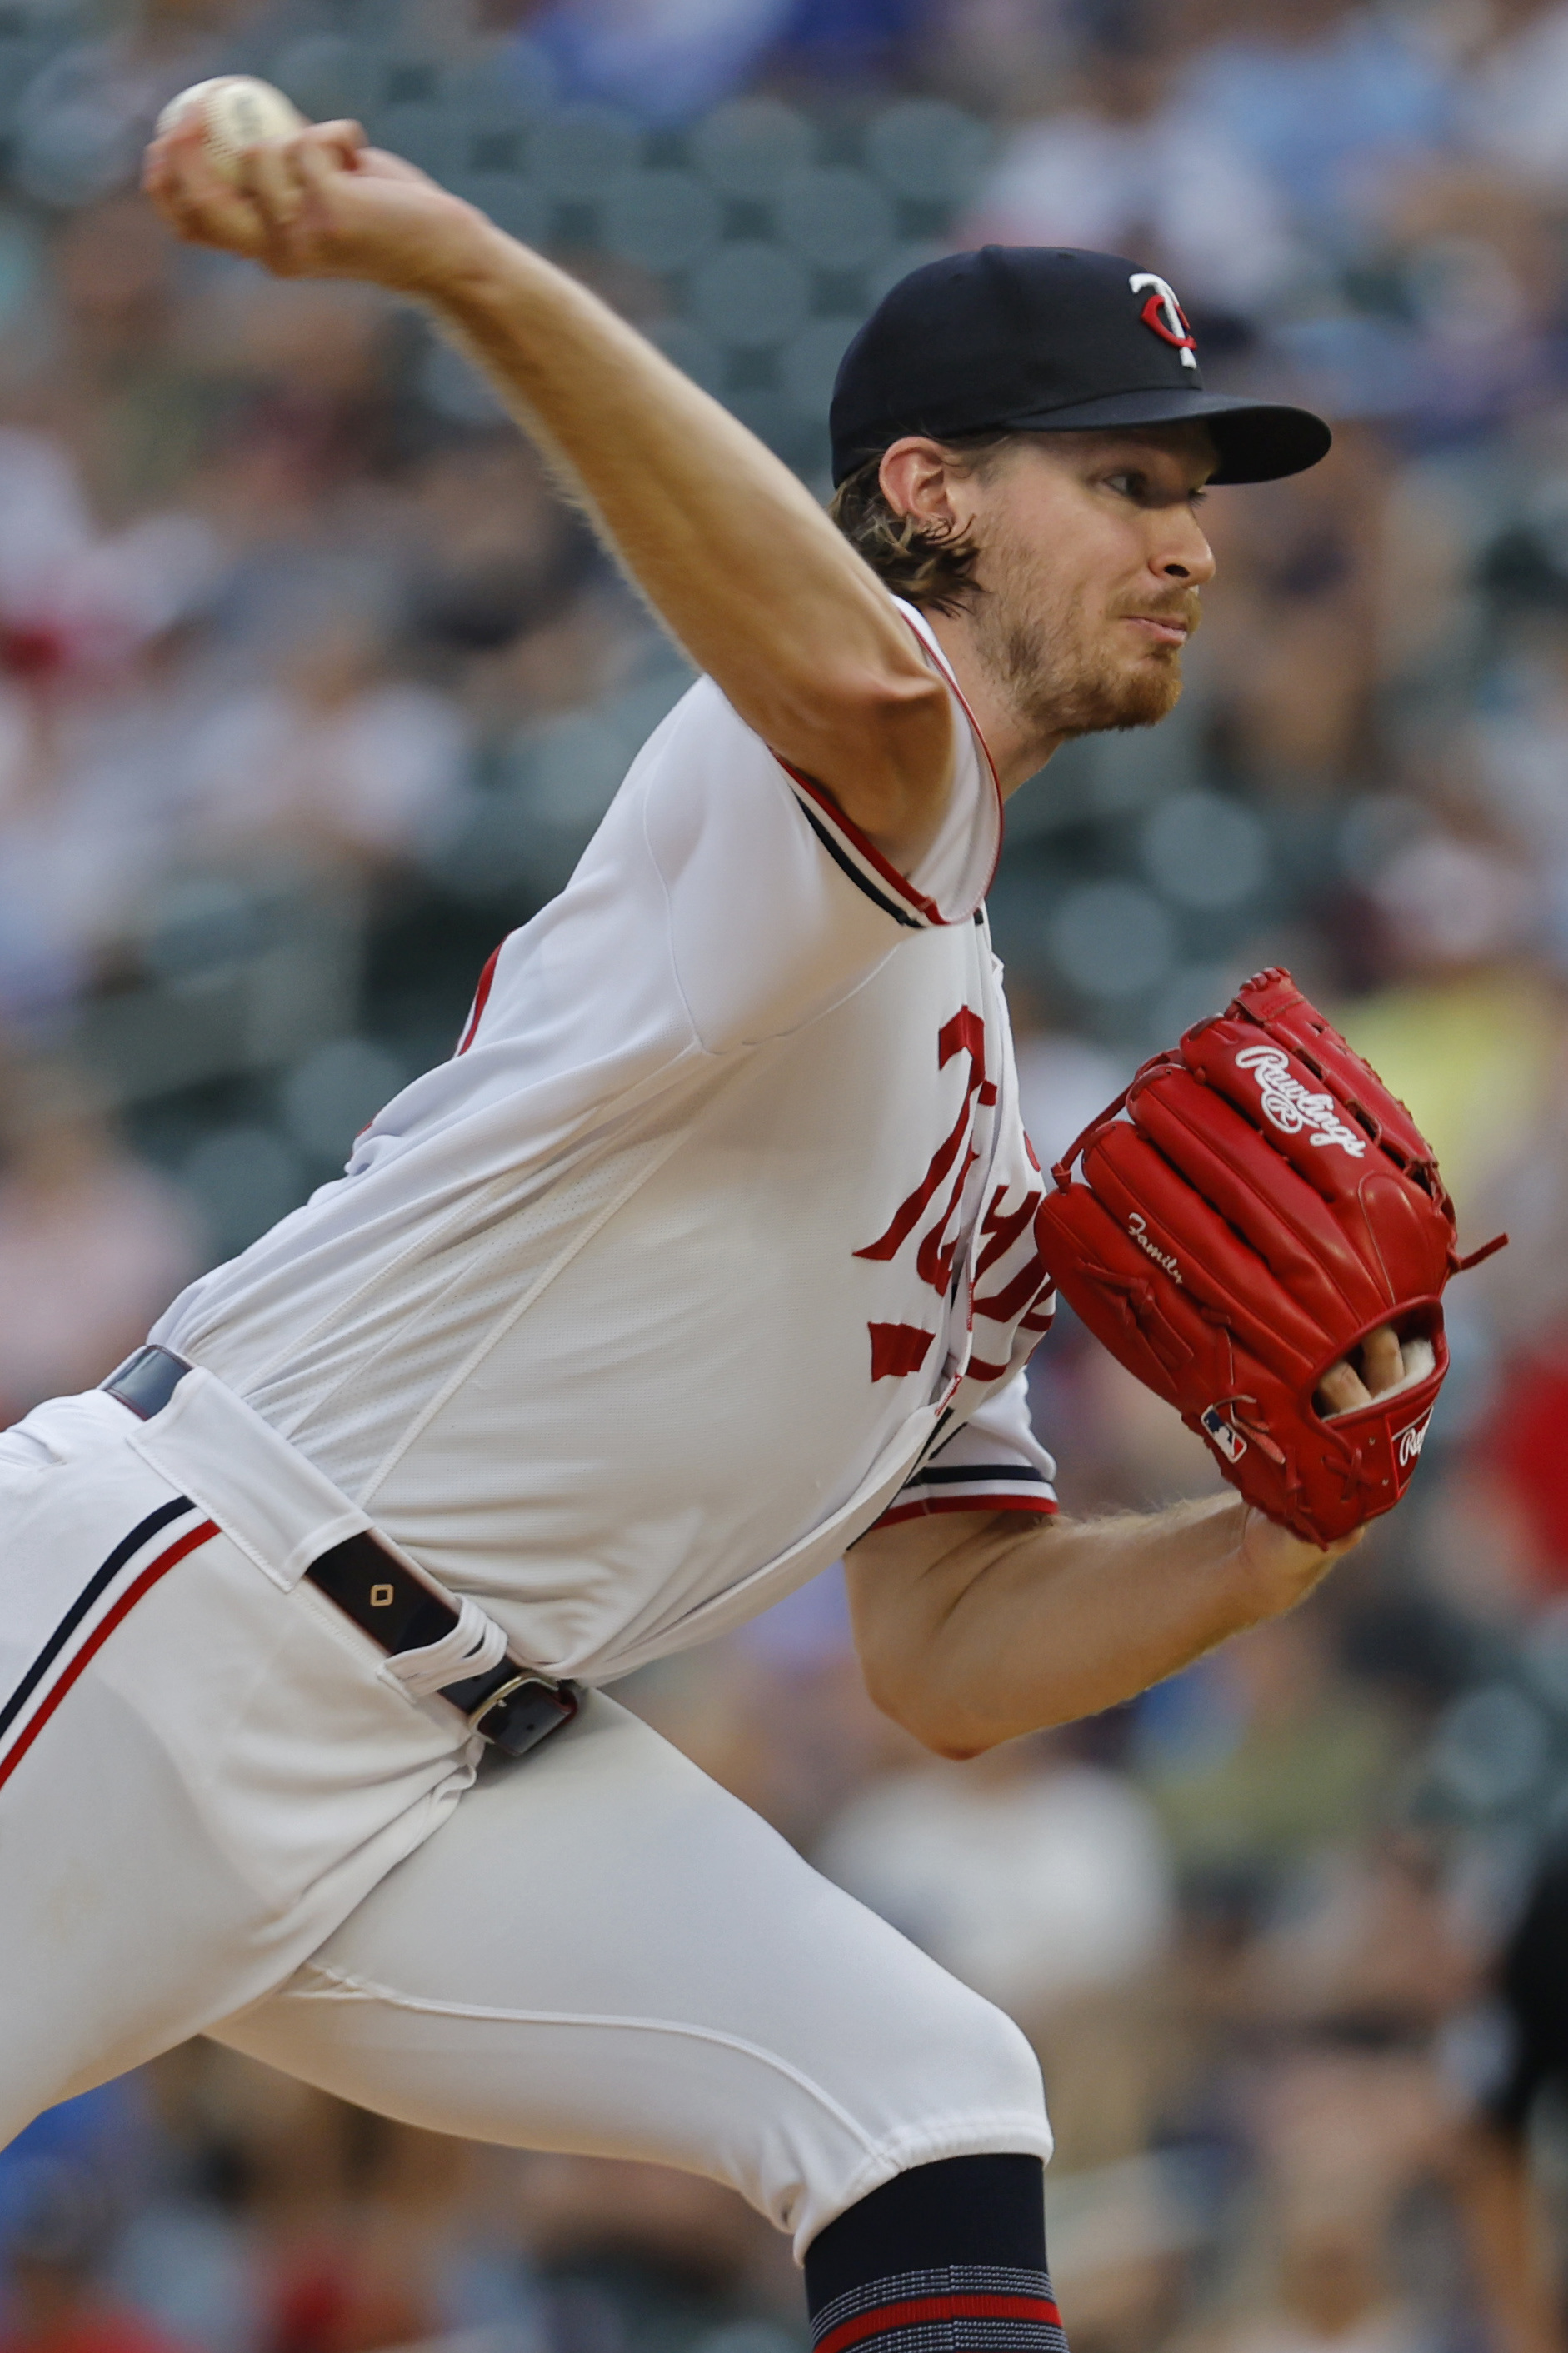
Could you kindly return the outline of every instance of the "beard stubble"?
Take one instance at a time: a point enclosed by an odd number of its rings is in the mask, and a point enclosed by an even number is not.
[[[1140,657],[1118,661],[1104,637],[1116,626],[1114,614],[1103,624],[1099,646],[1079,602],[1064,592],[1046,612],[1040,610],[1037,555],[1026,565],[1016,552],[1003,546],[992,550],[991,583],[978,590],[972,614],[976,652],[1033,734],[1065,737],[1154,725],[1173,710],[1182,692],[1181,649],[1148,650]],[[1185,588],[1161,597],[1146,597],[1126,610],[1144,615],[1165,613],[1186,621],[1191,634],[1198,621],[1198,592]]]

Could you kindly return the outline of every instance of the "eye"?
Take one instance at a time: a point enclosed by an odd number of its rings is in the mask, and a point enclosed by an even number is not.
[[[1140,470],[1124,470],[1106,478],[1107,486],[1120,496],[1140,501],[1147,494],[1147,477]]]

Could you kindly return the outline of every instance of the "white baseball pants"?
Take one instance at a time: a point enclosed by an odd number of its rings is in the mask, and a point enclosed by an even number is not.
[[[1050,2150],[1037,2066],[1015,2026],[802,1862],[773,1831],[603,1694],[531,1757],[475,1766],[479,1746],[444,1701],[409,1698],[372,1641],[286,1565],[295,1524],[226,1468],[226,1525],[153,1464],[126,1409],[95,1392],[48,1405],[0,1440],[0,2144],[44,2107],[202,2031],[368,2107],[432,2128],[526,2147],[642,2158],[726,2180],[805,2248],[822,2226],[898,2170],[956,2154]]]

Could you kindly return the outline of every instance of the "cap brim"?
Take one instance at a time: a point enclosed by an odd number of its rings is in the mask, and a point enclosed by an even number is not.
[[[1198,421],[1209,427],[1220,462],[1211,480],[1217,484],[1251,483],[1279,479],[1304,470],[1320,461],[1332,444],[1331,427],[1316,414],[1293,406],[1198,391],[1185,393],[1163,389],[1110,395],[1068,407],[998,420],[1006,429],[1066,431]]]

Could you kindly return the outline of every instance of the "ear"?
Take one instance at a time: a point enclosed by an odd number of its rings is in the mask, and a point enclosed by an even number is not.
[[[925,437],[910,436],[894,442],[880,459],[879,477],[883,496],[894,512],[910,517],[919,526],[950,536],[963,533],[972,518],[973,499],[963,496],[964,477],[940,444]]]

